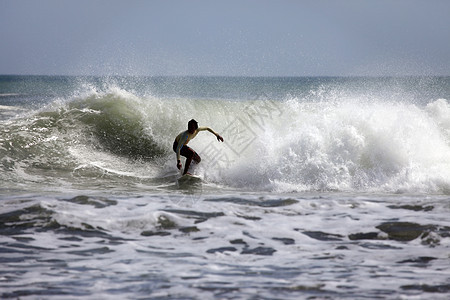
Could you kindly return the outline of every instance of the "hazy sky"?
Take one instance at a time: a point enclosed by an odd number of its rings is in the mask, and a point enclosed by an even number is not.
[[[234,75],[238,76],[379,75],[450,75],[450,0],[347,0],[275,1],[253,0],[196,1],[78,0],[0,0],[0,74],[125,75]]]

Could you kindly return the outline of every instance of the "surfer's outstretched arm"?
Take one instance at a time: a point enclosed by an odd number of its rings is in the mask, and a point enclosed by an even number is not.
[[[206,130],[210,132],[216,136],[218,141],[219,141],[223,142],[224,140],[221,136],[212,129],[208,127],[202,127],[198,128],[199,131],[203,131]]]

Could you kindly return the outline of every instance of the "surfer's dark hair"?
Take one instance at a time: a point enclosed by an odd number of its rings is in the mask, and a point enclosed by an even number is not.
[[[188,122],[188,128],[192,126],[194,126],[194,128],[198,128],[198,122],[196,120],[192,119]]]

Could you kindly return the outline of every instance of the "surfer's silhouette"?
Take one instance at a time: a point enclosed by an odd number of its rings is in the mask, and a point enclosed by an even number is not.
[[[187,174],[192,160],[197,163],[200,163],[201,159],[199,155],[191,148],[187,146],[187,145],[191,139],[195,138],[198,132],[207,130],[212,133],[216,136],[218,141],[224,141],[222,137],[209,127],[198,127],[198,122],[192,118],[188,123],[188,130],[181,132],[175,139],[173,146],[173,150],[175,151],[177,158],[177,167],[180,171],[182,167],[180,155],[186,157],[185,167],[184,170],[183,175]]]

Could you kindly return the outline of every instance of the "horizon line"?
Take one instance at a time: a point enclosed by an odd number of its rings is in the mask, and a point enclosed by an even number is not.
[[[139,75],[101,74],[92,74],[86,75],[76,74],[10,74],[6,73],[4,74],[0,74],[0,76],[18,76],[52,77],[142,77],[165,78],[198,77],[221,78],[311,78],[315,77],[330,78],[388,78],[415,77],[450,77],[450,74],[446,75],[440,74],[426,74],[428,75],[420,74],[389,74],[381,75],[383,74],[375,75],[200,75],[196,74],[188,75],[167,75]]]

